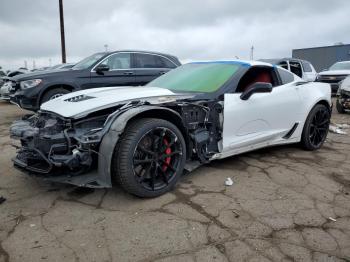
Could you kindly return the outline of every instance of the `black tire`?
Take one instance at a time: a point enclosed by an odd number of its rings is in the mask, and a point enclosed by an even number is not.
[[[167,121],[160,119],[147,118],[135,120],[127,126],[115,150],[112,161],[112,174],[124,190],[136,196],[149,198],[159,196],[171,190],[175,185],[182,174],[186,160],[186,145],[182,134],[178,128],[173,124]]]
[[[337,99],[336,103],[336,107],[339,114],[344,114],[345,112],[344,108],[340,103],[338,99]]]
[[[50,90],[46,92],[43,96],[41,100],[41,104],[40,105],[50,100],[62,95],[70,93],[70,91],[66,89],[62,88],[56,88],[51,90]]]
[[[330,111],[325,105],[321,104],[316,104],[310,112],[306,120],[303,130],[301,140],[301,144],[304,149],[311,151],[319,149],[323,144],[326,139],[328,133],[330,121]]]

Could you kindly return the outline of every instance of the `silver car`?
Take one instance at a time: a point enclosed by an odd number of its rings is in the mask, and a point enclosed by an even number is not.
[[[3,100],[8,100],[6,101],[10,100],[9,93],[10,95],[10,90],[12,86],[12,82],[11,81],[7,81],[5,80],[4,84],[1,86],[0,91],[0,99]]]

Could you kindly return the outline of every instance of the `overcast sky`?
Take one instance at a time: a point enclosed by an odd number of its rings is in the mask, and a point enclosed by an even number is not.
[[[298,48],[331,45],[337,42],[350,43],[350,28],[349,23],[350,5],[349,0],[286,0],[178,0],[174,1],[158,0],[64,0],[67,59],[71,62],[75,62],[95,52],[103,51],[106,43],[109,50],[130,49],[152,50],[169,53],[177,56],[181,61],[232,58],[249,59],[251,45],[254,45],[254,59],[290,56],[292,48]],[[35,59],[37,66],[47,66],[50,58],[53,64],[60,63],[60,42],[58,0],[0,0],[0,66],[6,69],[23,66],[25,59],[31,69]]]

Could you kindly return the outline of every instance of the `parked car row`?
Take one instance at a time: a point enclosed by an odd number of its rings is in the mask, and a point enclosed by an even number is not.
[[[5,100],[9,100],[23,108],[28,110],[37,111],[43,103],[68,93],[85,89],[98,87],[119,86],[135,86],[144,85],[168,71],[181,65],[180,61],[175,56],[171,55],[153,52],[132,50],[98,53],[88,57],[77,64],[59,64],[52,67],[38,69],[31,73],[23,69],[16,70],[11,72],[7,75],[2,71],[0,71],[0,99]],[[331,88],[333,94],[337,94],[337,109],[339,113],[344,113],[349,107],[350,102],[348,95],[347,85],[348,81],[344,81],[346,77],[350,76],[350,61],[337,62],[328,69],[318,73],[310,62],[304,60],[292,58],[282,58],[278,59],[261,59],[261,61],[282,67],[308,82],[318,81],[330,84]]]
[[[27,110],[37,111],[43,103],[60,96],[71,92],[98,87],[121,86],[135,86],[144,85],[168,71],[181,65],[180,61],[174,56],[160,53],[131,50],[127,51],[121,51],[97,53],[86,58],[69,69],[63,70],[54,70],[31,73],[11,78],[8,86],[11,86],[9,95],[12,102]]]

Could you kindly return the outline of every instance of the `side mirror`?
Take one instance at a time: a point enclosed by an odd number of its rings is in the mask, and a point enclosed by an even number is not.
[[[260,82],[256,82],[250,86],[241,94],[240,98],[243,100],[247,100],[255,93],[268,93],[272,92],[272,84],[270,83]]]
[[[102,64],[98,65],[95,69],[96,73],[99,74],[103,74],[105,72],[110,70],[109,66],[104,64]]]

